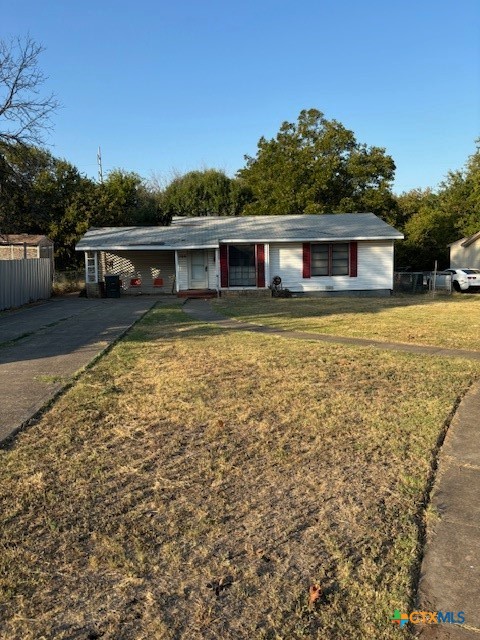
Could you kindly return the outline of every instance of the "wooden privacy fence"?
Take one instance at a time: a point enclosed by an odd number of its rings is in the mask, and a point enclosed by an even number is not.
[[[37,259],[0,260],[0,310],[16,307],[41,299],[46,299],[50,297],[52,284],[52,271],[51,260],[48,258],[40,258]]]

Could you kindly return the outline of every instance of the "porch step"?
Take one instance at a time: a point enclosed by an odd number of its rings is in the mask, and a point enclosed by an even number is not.
[[[207,289],[201,289],[203,290],[196,289],[191,290],[182,290],[177,293],[177,297],[182,298],[205,299],[217,298],[217,293],[215,290]]]

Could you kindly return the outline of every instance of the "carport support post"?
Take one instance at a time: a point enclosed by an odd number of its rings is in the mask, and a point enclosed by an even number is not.
[[[219,297],[220,293],[220,252],[219,248],[215,248],[215,269],[216,285],[217,297]]]
[[[98,280],[99,275],[98,260],[98,252],[85,251],[85,276],[87,297],[102,297]]]
[[[265,280],[265,287],[269,287],[271,283],[270,264],[270,252],[269,254],[270,245],[269,243],[265,243],[264,248],[264,258]]]

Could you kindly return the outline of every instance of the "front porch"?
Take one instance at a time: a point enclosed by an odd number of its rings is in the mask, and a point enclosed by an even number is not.
[[[263,245],[251,244],[201,248],[193,247],[182,249],[118,249],[91,251],[85,251],[87,297],[102,297],[105,292],[105,279],[109,276],[119,276],[121,295],[176,295],[182,298],[213,298],[222,295],[240,296],[245,295],[270,295],[270,291],[266,284],[268,277],[268,263],[264,260],[268,252]]]

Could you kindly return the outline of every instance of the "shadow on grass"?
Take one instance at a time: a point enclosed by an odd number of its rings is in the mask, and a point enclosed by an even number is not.
[[[283,338],[327,343],[331,345],[345,345],[362,348],[371,347],[439,357],[460,357],[469,359],[480,360],[480,351],[431,344],[411,343],[393,338],[374,339],[361,336],[351,336],[299,328],[286,328],[274,323],[270,325],[259,323],[255,325],[255,320],[249,317],[246,321],[239,317],[238,327],[235,321],[219,314],[224,319],[214,320],[196,319],[194,314],[187,314],[180,308],[156,307],[123,338],[124,343],[141,343],[176,340],[192,340],[235,333],[257,334],[264,337]]]
[[[460,294],[433,296],[427,293],[413,295],[409,294],[396,294],[386,297],[363,296],[303,297],[286,299],[278,298],[229,300],[221,298],[219,302],[214,302],[214,309],[228,317],[235,317],[247,315],[251,319],[257,317],[264,317],[266,313],[273,318],[277,317],[288,320],[344,314],[377,314],[390,309],[416,306],[433,307],[440,303],[454,305],[460,301],[467,301],[474,304],[479,297]]]
[[[192,338],[196,339],[204,337],[209,337],[222,334],[225,330],[215,325],[194,320],[183,312],[182,308],[177,306],[157,306],[145,315],[124,337],[122,343],[136,343],[140,344],[146,342],[162,340],[170,340]]]

